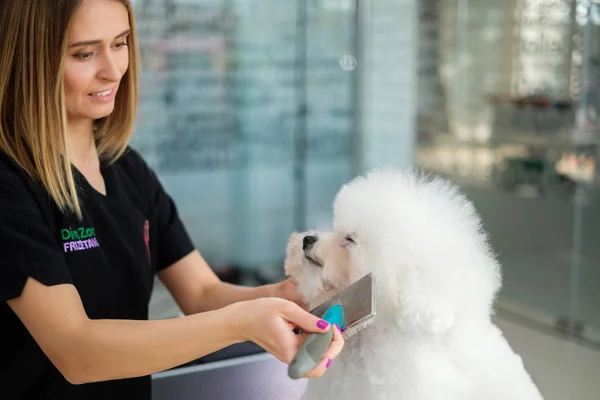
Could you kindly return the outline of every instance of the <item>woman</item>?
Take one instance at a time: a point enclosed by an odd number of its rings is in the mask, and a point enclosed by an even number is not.
[[[150,374],[191,361],[239,341],[253,341],[285,363],[290,362],[303,338],[292,331],[297,326],[308,332],[323,332],[332,328],[295,304],[300,299],[291,280],[252,289],[221,283],[195,249],[182,225],[173,202],[144,160],[127,145],[133,126],[137,95],[137,58],[135,28],[130,0],[4,0],[0,5],[0,223],[0,325],[5,339],[0,345],[2,398],[69,399],[118,398],[144,399],[150,397]],[[163,281],[186,316],[170,320],[148,321],[148,306],[155,273]],[[343,346],[342,335],[335,329],[334,339],[325,357],[307,377],[320,377]]]

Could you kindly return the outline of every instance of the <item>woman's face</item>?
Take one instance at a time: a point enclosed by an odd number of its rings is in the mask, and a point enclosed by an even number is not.
[[[67,50],[64,71],[67,114],[69,123],[75,123],[85,120],[95,120],[109,115],[114,109],[115,99],[121,79],[127,70],[129,63],[129,55],[127,47],[127,39],[130,27],[129,23],[128,12],[124,5],[117,0],[85,0],[73,16],[68,34]]]

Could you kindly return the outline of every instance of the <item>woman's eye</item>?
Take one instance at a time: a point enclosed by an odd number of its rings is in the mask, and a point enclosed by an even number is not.
[[[127,46],[127,42],[121,42],[116,44],[115,45],[116,48],[121,48]]]
[[[352,243],[356,243],[354,239],[350,236],[346,236],[345,239],[347,241]]]
[[[92,52],[88,52],[86,53],[79,53],[74,55],[74,56],[76,59],[84,61],[92,57],[94,53]]]

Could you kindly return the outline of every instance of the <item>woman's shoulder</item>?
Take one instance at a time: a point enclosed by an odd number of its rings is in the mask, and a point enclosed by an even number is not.
[[[31,189],[36,186],[36,182],[34,178],[27,173],[12,157],[2,150],[0,150],[0,192],[9,189],[13,189],[19,188],[23,189],[27,188]]]
[[[21,169],[15,161],[4,151],[0,149],[0,171],[2,171],[2,173],[16,173]]]
[[[151,168],[140,152],[129,145],[120,157],[115,163],[117,167],[122,169],[133,178],[145,179],[150,177],[153,173]]]
[[[47,206],[51,203],[48,195],[39,181],[32,176],[4,151],[0,150],[0,205],[6,210],[14,209],[25,210],[29,207],[37,207],[41,209],[47,210]]]
[[[148,199],[154,199],[159,183],[157,175],[143,156],[141,152],[132,147],[128,146],[124,152],[113,165],[115,175],[119,176],[120,190],[129,194],[139,195],[142,199],[146,199],[145,201],[149,201]]]

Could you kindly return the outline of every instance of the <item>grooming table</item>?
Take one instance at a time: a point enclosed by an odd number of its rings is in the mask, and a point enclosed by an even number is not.
[[[202,400],[206,399],[231,400],[269,400],[273,399],[300,400],[306,388],[306,379],[298,380],[292,380],[287,375],[287,366],[271,355],[252,343],[241,343],[226,348],[180,367],[158,373],[152,376],[152,390],[153,400]]]

